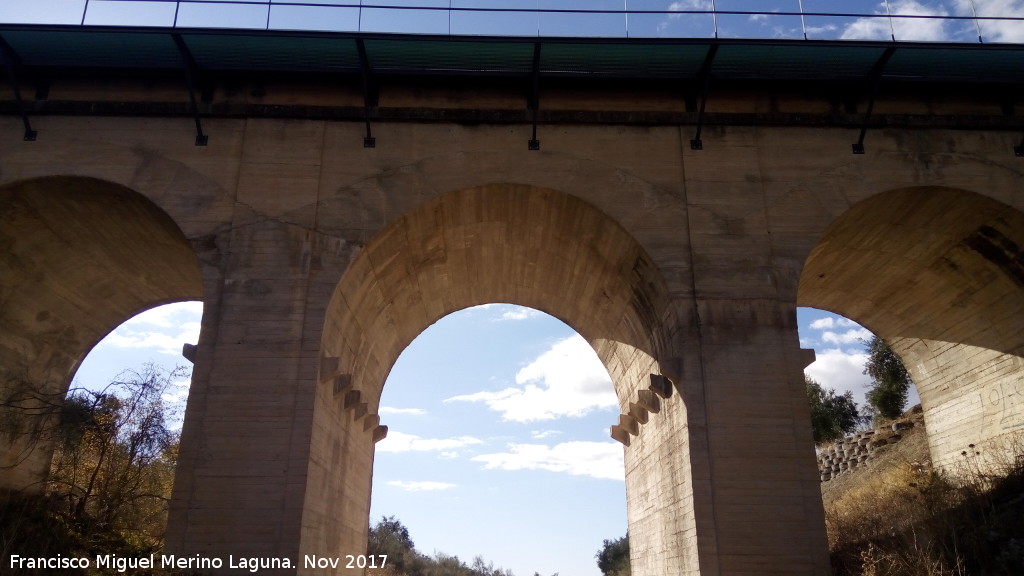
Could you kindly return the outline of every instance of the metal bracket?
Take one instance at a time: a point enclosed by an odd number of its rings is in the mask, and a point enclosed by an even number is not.
[[[37,137],[37,131],[32,128],[30,122],[25,104],[22,98],[18,79],[16,69],[21,66],[21,61],[13,49],[1,36],[0,38],[0,56],[3,60],[7,73],[7,75],[20,111],[22,117],[24,128],[23,141],[35,141]]]
[[[698,113],[696,134],[690,142],[691,150],[703,150],[703,144],[701,138],[707,99],[710,90],[711,78],[711,70],[713,62],[718,50],[719,44],[712,44],[709,48],[701,68],[698,74],[698,78],[702,84],[702,88]]]
[[[532,88],[528,100],[528,107],[533,113],[533,119],[532,134],[531,138],[528,142],[528,150],[535,151],[540,150],[540,143],[537,137],[537,127],[539,110],[540,74],[540,67],[541,45],[539,42],[534,44],[534,50],[532,66]]]
[[[195,86],[195,78],[200,72],[199,67],[187,47],[181,35],[177,33],[172,33],[171,36],[181,55],[186,78],[187,87],[189,91],[191,110],[193,114],[197,133],[195,141],[195,146],[207,146],[208,142],[208,136],[204,134],[197,102]]]
[[[364,148],[375,148],[376,144],[376,139],[372,136],[371,127],[371,117],[373,108],[377,107],[379,103],[379,93],[375,84],[372,78],[372,71],[363,39],[357,38],[355,40],[360,62],[362,90],[363,94],[365,115],[365,123],[366,133],[363,142]]]
[[[870,97],[858,141],[852,145],[852,150],[853,154],[865,154],[864,141],[877,96],[882,73],[886,64],[891,58],[896,51],[896,47],[888,47],[878,59],[871,70],[867,79],[871,84],[871,90]]]

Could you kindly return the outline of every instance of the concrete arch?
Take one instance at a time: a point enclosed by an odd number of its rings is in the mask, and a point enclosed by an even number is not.
[[[61,176],[33,179],[10,184],[0,189],[0,326],[0,391],[5,399],[14,398],[26,406],[61,401],[79,364],[96,343],[125,320],[146,309],[171,302],[203,299],[199,264],[191,246],[173,220],[150,200],[123,186],[90,178]],[[0,466],[7,467],[3,489],[38,489],[48,467],[53,446],[35,439],[45,422],[42,418],[21,419],[22,425],[35,432],[0,447]]]
[[[600,210],[573,196],[548,189],[518,184],[493,184],[440,195],[410,211],[384,229],[354,260],[335,290],[325,315],[318,389],[315,403],[301,550],[361,549],[365,546],[374,442],[380,435],[376,413],[385,378],[401,352],[422,331],[445,315],[468,307],[491,302],[515,303],[545,312],[569,324],[594,346],[614,382],[623,413],[628,413],[640,387],[649,385],[651,374],[661,373],[657,359],[663,348],[663,318],[670,302],[665,284],[650,258],[628,232]]]
[[[798,305],[826,309],[858,321],[887,341],[902,357],[918,387],[929,431],[932,457],[938,464],[951,465],[970,444],[983,445],[1024,426],[1024,213],[997,200],[966,190],[941,187],[912,187],[881,193],[855,204],[832,223],[807,258],[799,283]]]

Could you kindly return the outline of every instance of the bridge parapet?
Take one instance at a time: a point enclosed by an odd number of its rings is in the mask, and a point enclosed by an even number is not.
[[[714,0],[686,5],[665,0],[601,0],[581,4],[569,1],[547,0],[528,7],[515,0],[493,0],[485,2],[441,0],[305,0],[81,0],[77,2],[39,0],[28,6],[5,6],[0,9],[0,22],[72,25],[156,26],[174,28],[215,28],[463,35],[606,37],[801,38],[805,40],[860,40],[994,42],[1020,42],[1023,38],[1018,30],[1024,13],[982,2],[893,7],[885,2],[885,10],[877,10],[877,2],[845,2],[838,9],[825,5],[806,10],[803,1],[778,1],[756,10],[720,9]]]

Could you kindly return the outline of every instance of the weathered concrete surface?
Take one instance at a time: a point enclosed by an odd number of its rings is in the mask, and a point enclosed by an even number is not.
[[[1024,214],[989,196],[948,188],[917,187],[887,192],[859,203],[835,221],[808,259],[801,282],[799,303],[824,308],[855,318],[888,341],[904,360],[921,396],[932,455],[936,465],[948,466],[971,444],[981,445],[1024,426],[1024,399],[1021,395],[1024,364],[1024,323]],[[992,195],[1005,201],[1020,201],[1020,188]],[[940,164],[952,164],[953,158],[937,158]]]
[[[1,315],[31,319],[60,306],[63,325],[92,332],[70,348],[77,359],[100,336],[143,307],[174,299],[202,297],[205,308],[168,531],[169,551],[208,556],[342,556],[364,550],[378,400],[385,377],[400,352],[418,333],[448,312],[499,300],[531,306],[565,320],[592,343],[612,375],[623,415],[635,412],[652,374],[669,376],[674,386],[625,447],[628,514],[635,574],[828,574],[823,517],[801,369],[808,363],[797,342],[796,305],[827,308],[864,323],[901,351],[919,382],[937,459],[1020,424],[1021,293],[1019,246],[1024,246],[1022,166],[1011,150],[1019,135],[1010,131],[899,127],[870,132],[866,156],[850,155],[856,129],[828,124],[833,104],[809,94],[726,94],[708,105],[721,118],[770,110],[819,118],[812,126],[706,126],[703,151],[690,150],[693,125],[600,123],[600,111],[670,112],[677,102],[667,93],[554,91],[544,101],[563,120],[540,126],[542,151],[526,150],[532,126],[515,122],[464,124],[438,121],[446,112],[476,106],[472,95],[395,83],[381,100],[432,113],[432,122],[375,122],[376,149],[362,148],[363,124],[344,120],[222,117],[203,120],[210,146],[197,148],[188,118],[37,116],[38,141],[19,143],[20,117],[1,117],[0,195],[5,206],[46,183],[59,183],[36,194],[55,215],[71,210],[68,195],[131,190],[105,205],[116,222],[122,206],[157,206],[142,222],[161,222],[169,256],[149,259],[181,281],[139,270],[121,293],[89,294],[90,279],[48,263],[75,261],[87,240],[107,251],[126,242],[151,253],[135,232],[109,239],[94,225],[68,241],[40,226],[38,240],[3,255]],[[172,101],[158,84],[132,90],[55,82],[49,98],[60,101]],[[909,95],[879,108],[885,114],[996,114],[993,102],[922,102]],[[21,353],[39,340],[34,328],[3,327],[3,369],[47,369],[46,357]],[[263,102],[353,105],[354,95],[285,85],[262,85]],[[26,292],[26,273],[9,254],[30,254],[45,283]],[[499,113],[520,100],[483,89],[480,105]],[[26,227],[3,212],[1,238],[22,243]],[[39,471],[20,467],[2,477],[7,486],[22,486]],[[65,387],[74,360],[48,380]],[[249,91],[216,95],[229,106]],[[116,274],[120,259],[108,257],[105,270]],[[140,296],[150,284],[175,288]]]
[[[1,486],[42,490],[38,482],[49,469],[52,447],[49,442],[35,443],[32,437],[53,435],[54,418],[78,365],[94,345],[122,320],[154,306],[180,300],[203,298],[195,252],[170,218],[144,197],[126,188],[100,180],[57,176],[10,184],[0,194],[0,314],[0,396],[4,438],[14,437],[0,452]]]

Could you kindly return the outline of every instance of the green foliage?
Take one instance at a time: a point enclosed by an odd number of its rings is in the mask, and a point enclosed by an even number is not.
[[[861,415],[850,391],[842,395],[837,395],[834,389],[826,389],[819,383],[805,375],[806,392],[810,406],[814,440],[816,444],[832,442],[855,430],[865,419]]]
[[[881,338],[874,336],[868,345],[869,357],[863,373],[871,377],[872,382],[866,395],[869,408],[877,419],[892,419],[901,416],[906,405],[909,388],[912,384],[909,374],[898,355],[890,349]]]
[[[175,380],[187,377],[183,368],[168,373],[149,363],[141,372],[126,371],[102,391],[73,390],[59,407],[59,420],[50,432],[56,444],[45,494],[37,497],[10,495],[0,503],[0,545],[4,552],[30,557],[117,555],[124,557],[139,557],[158,552],[162,544],[177,452],[178,434],[168,427],[169,409],[162,397]]]
[[[595,556],[596,557],[598,566],[604,576],[628,576],[631,574],[629,540],[628,532],[624,537],[612,540],[604,540],[602,547]]]
[[[494,567],[493,562],[487,562],[480,555],[474,558],[472,564],[468,565],[456,556],[438,552],[432,557],[420,553],[416,550],[408,529],[394,516],[383,517],[369,530],[368,555],[387,555],[386,568],[370,574],[417,576],[514,576],[513,571]]]
[[[387,564],[402,573],[419,576],[423,574],[420,557],[415,548],[414,543],[407,528],[393,516],[388,517],[382,517],[378,523],[369,529],[368,554],[373,555],[387,555]]]
[[[49,493],[66,504],[65,516],[88,531],[109,532],[129,541],[141,551],[156,549],[162,542],[177,450],[178,434],[167,427],[167,407],[162,398],[175,379],[184,377],[183,369],[168,373],[148,363],[141,372],[125,371],[103,391],[78,390],[69,395],[63,408],[59,439],[55,452],[49,482]]]

